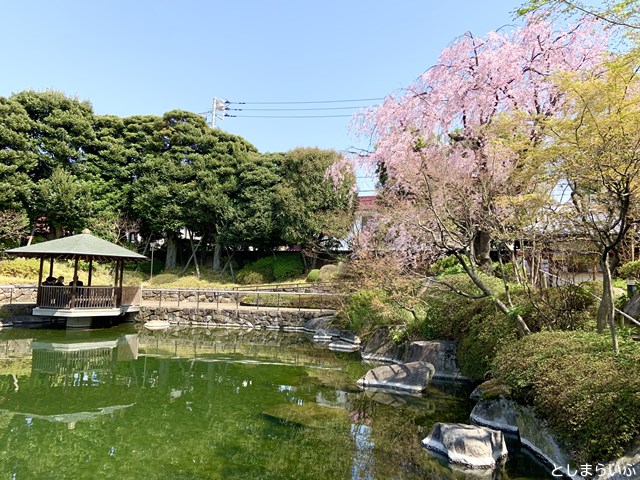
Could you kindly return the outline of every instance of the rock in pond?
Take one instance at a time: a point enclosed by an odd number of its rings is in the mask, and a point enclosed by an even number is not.
[[[156,319],[157,320],[151,320],[147,322],[144,323],[144,327],[149,330],[157,330],[166,329],[170,327],[170,323],[169,321]]]
[[[413,363],[388,365],[380,366],[370,370],[362,377],[356,383],[362,387],[386,388],[414,392],[421,392],[427,389],[435,371],[434,366],[427,362],[411,362]]]
[[[449,341],[416,341],[410,343],[404,359],[405,362],[425,361],[432,364],[435,369],[434,379],[443,379],[468,380],[461,372],[457,364],[457,350],[455,342]]]
[[[310,319],[306,322],[304,326],[304,330],[309,332],[314,333],[319,330],[324,330],[328,329],[331,323],[335,318],[332,314],[331,316],[319,317]]]
[[[343,352],[355,352],[360,350],[360,346],[349,342],[342,341],[342,340],[330,342],[327,348],[332,351]]]
[[[514,401],[503,398],[494,398],[492,399],[481,399],[474,407],[470,415],[471,421],[475,424],[510,433],[517,434],[518,430]]]
[[[401,358],[405,355],[406,345],[405,343],[399,345],[391,340],[389,328],[380,328],[362,345],[362,357],[364,360],[382,362],[401,363]]]
[[[313,341],[316,343],[331,343],[335,339],[340,338],[340,330],[334,328],[330,328],[326,330],[321,328],[322,329],[317,330],[313,337]]]
[[[544,422],[537,418],[532,408],[527,406],[515,405],[517,424],[521,443],[540,460],[549,467],[553,468],[558,467],[558,471],[570,478],[575,479],[581,478],[576,475],[571,475],[567,468],[571,463],[571,458],[568,452],[553,435],[549,430]]]
[[[428,450],[446,457],[450,464],[467,468],[488,469],[494,469],[507,454],[507,448],[502,432],[483,427],[454,423],[443,423],[437,422],[428,436],[422,440],[422,445]]]

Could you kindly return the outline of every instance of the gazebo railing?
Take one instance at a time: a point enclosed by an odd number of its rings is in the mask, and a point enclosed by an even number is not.
[[[42,285],[39,290],[37,306],[43,308],[77,308],[81,309],[104,308],[113,308],[117,307],[117,287],[107,286],[76,287],[74,296],[72,286],[48,286]]]
[[[122,288],[121,305],[140,305],[142,302],[142,288],[139,286],[123,286]]]

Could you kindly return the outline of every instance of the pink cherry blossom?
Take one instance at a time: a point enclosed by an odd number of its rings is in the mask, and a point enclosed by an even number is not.
[[[376,150],[359,161],[372,168],[383,167],[386,179],[382,192],[394,206],[377,221],[370,224],[370,228],[384,228],[386,235],[365,234],[361,249],[371,244],[371,239],[386,240],[394,252],[405,257],[408,263],[415,263],[415,259],[467,248],[479,231],[490,230],[490,224],[509,217],[495,199],[525,187],[512,184],[513,173],[522,167],[523,157],[510,147],[504,136],[518,135],[533,143],[540,141],[540,119],[554,115],[561,108],[563,100],[553,82],[554,74],[592,68],[602,62],[607,43],[606,33],[595,23],[586,20],[561,30],[542,17],[530,17],[524,26],[498,32],[490,32],[483,39],[467,32],[444,49],[436,64],[424,72],[405,91],[387,96],[379,108],[360,114],[354,122],[354,128],[359,135],[372,139]],[[496,125],[504,115],[519,114],[517,126],[512,132],[502,130],[497,134]]]

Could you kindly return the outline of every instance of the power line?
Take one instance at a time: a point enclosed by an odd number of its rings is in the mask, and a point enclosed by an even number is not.
[[[237,102],[227,101],[226,104],[266,105],[305,104],[313,104],[336,103],[358,102],[371,101],[377,101],[384,100],[384,97],[379,97],[377,98],[354,99],[340,100],[328,100],[306,101],[290,101],[268,102]]]
[[[227,108],[226,111],[302,111],[335,110],[342,110],[357,109],[371,107],[377,107],[380,105],[366,105],[362,106],[356,106],[334,107],[320,107],[298,108]]]
[[[349,117],[353,117],[353,114],[324,115],[234,115],[226,114],[222,117],[227,118],[231,117],[232,118],[328,118]]]
[[[303,111],[355,110],[354,109],[374,108],[380,105],[354,105],[331,107],[324,107],[312,106],[300,108],[285,108],[281,107],[271,108],[229,108],[230,105],[304,105],[367,102],[384,100],[383,97],[372,98],[333,100],[297,101],[265,102],[234,102],[224,99],[213,98],[213,102],[212,109],[200,114],[206,116],[211,115],[211,127],[215,128],[216,119],[231,118],[295,119],[326,118],[340,118],[353,117],[355,113],[345,114],[317,115],[244,115],[244,111],[270,112]],[[228,111],[241,112],[240,114],[229,114]]]

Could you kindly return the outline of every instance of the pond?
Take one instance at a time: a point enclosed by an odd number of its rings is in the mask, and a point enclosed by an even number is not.
[[[128,323],[114,328],[90,331],[15,329],[0,331],[0,477],[20,480],[37,478],[76,479],[116,478],[121,479],[460,479],[478,478],[450,470],[419,446],[436,421],[468,423],[470,386],[457,383],[434,383],[425,395],[416,396],[360,391],[354,383],[368,368],[356,354],[336,353],[314,344],[307,335],[280,332],[209,329],[191,329],[148,332]],[[538,464],[523,455],[513,456],[496,478],[528,480],[551,478]]]

